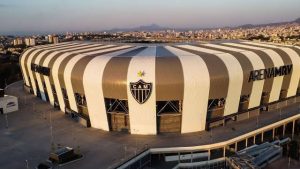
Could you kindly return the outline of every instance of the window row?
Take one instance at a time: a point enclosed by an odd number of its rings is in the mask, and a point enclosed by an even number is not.
[[[182,111],[182,101],[176,100],[172,100],[174,101],[157,101],[156,104],[156,109],[157,115],[164,114],[168,114],[181,113]],[[106,110],[109,114],[109,112],[114,112],[127,113],[129,112],[128,103],[128,101],[126,100],[113,99],[109,98],[105,98],[105,102]]]

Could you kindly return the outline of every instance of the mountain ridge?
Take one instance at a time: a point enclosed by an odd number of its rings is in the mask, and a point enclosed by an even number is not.
[[[216,27],[214,28],[177,28],[165,27],[152,23],[154,24],[146,25],[142,25],[138,27],[128,28],[114,28],[109,30],[105,30],[105,32],[125,32],[144,31],[159,31],[168,30],[168,29],[180,31],[193,30],[197,30],[202,29],[206,30],[213,29],[217,29]],[[220,27],[221,29],[224,28],[233,28],[231,29],[238,28],[251,28],[258,27],[273,26],[277,26],[287,24],[296,23],[300,24],[300,17],[292,21],[282,22],[278,22],[263,24],[246,24],[238,26],[230,27],[228,26],[224,27]]]

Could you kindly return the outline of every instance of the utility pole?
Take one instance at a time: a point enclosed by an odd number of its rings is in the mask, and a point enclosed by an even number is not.
[[[6,112],[5,114],[5,118],[6,124],[6,128],[8,128],[8,116]]]
[[[29,165],[28,160],[25,160],[26,169],[29,169]]]
[[[34,113],[35,111],[35,105],[36,104],[32,103],[32,109]]]
[[[137,154],[138,148],[138,139],[136,135],[135,142],[135,148],[136,146],[135,151],[135,156]],[[135,133],[138,133],[138,130],[136,129],[134,129]]]
[[[280,121],[282,118],[282,112],[280,111],[282,111],[281,107],[279,113],[280,117]]]
[[[52,119],[52,111],[50,111],[50,122],[51,136],[51,140],[53,143],[53,132]]]
[[[124,160],[126,160],[126,155],[127,147],[128,146],[124,145]]]
[[[211,145],[213,142],[213,136],[212,129],[210,129],[210,133]]]
[[[25,94],[24,99],[24,103],[26,106],[27,102],[27,96]]]
[[[5,89],[7,87],[7,83],[6,78],[4,79],[5,83],[4,86],[5,84]]]

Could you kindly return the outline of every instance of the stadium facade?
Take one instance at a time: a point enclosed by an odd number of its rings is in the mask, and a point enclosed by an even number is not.
[[[77,43],[72,42],[32,47],[25,51],[20,59],[20,63],[24,79],[24,87],[45,101],[49,101],[52,105],[60,108],[63,112],[70,113],[84,120],[93,127],[108,131],[119,131],[126,130],[133,134],[156,134],[166,132],[175,132],[186,133],[202,131],[211,127],[223,125],[228,121],[241,120],[259,115],[260,111],[286,106],[299,101],[300,89],[300,48],[296,46],[281,46],[272,44],[248,42],[204,44],[159,45],[105,44]]]

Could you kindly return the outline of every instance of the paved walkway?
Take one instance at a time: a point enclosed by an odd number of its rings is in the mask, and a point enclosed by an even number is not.
[[[14,113],[8,114],[8,128],[6,128],[6,121],[4,115],[0,115],[0,169],[11,169],[26,168],[26,159],[30,168],[34,168],[38,163],[47,159],[51,148],[51,138],[55,144],[60,144],[64,146],[79,147],[80,152],[84,155],[84,159],[75,163],[61,167],[63,169],[69,169],[74,168],[83,169],[108,168],[120,162],[120,160],[135,154],[136,150],[142,148],[147,144],[150,148],[167,147],[172,147],[195,146],[220,142],[243,134],[256,129],[256,118],[234,123],[227,126],[214,129],[210,132],[202,132],[182,135],[178,134],[167,134],[155,136],[142,136],[132,135],[116,132],[107,132],[91,128],[85,128],[68,118],[60,111],[56,110],[49,104],[23,91],[22,82],[17,82],[7,89],[6,93],[19,97],[19,104],[20,110]],[[282,110],[281,117],[277,111],[262,114],[259,118],[259,127],[271,124],[277,121],[291,116],[297,114],[298,104]],[[51,137],[51,126],[53,130],[53,137]]]

